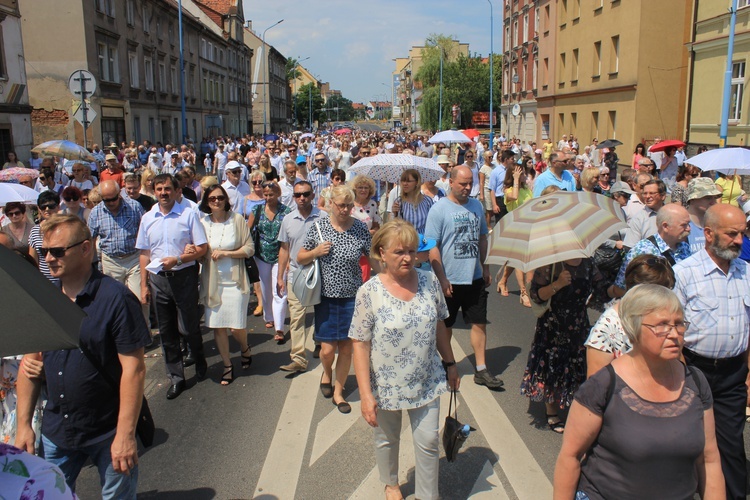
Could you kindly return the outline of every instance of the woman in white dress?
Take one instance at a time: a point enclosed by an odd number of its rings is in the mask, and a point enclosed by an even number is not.
[[[249,369],[252,359],[247,341],[247,309],[249,300],[250,284],[245,267],[244,260],[253,256],[254,248],[250,231],[242,215],[231,211],[231,205],[225,189],[220,185],[216,185],[204,191],[199,209],[206,214],[200,218],[206,232],[209,248],[202,262],[200,300],[205,306],[205,325],[213,329],[216,344],[223,362],[224,370],[220,383],[228,386],[234,379],[233,366],[230,360],[227,330],[231,330],[232,334],[241,346],[241,365],[243,369]]]

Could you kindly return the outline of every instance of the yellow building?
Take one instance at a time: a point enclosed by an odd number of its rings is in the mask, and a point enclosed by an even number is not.
[[[718,0],[711,2],[699,2],[696,10],[694,38],[689,47],[692,51],[692,89],[690,100],[688,122],[688,141],[693,144],[718,145],[723,101],[723,85],[726,68],[730,14],[727,8],[731,2]],[[740,1],[739,5],[746,4],[737,11],[732,73],[732,81],[727,143],[731,145],[748,145],[750,141],[750,110],[748,106],[748,97],[743,90],[746,80],[747,61],[750,57],[750,9],[747,2]]]
[[[601,140],[609,138],[621,141],[620,154],[621,164],[629,163],[631,153],[639,142],[651,143],[654,138],[684,138],[685,106],[687,99],[687,50],[685,46],[690,32],[691,0],[559,0],[551,29],[556,29],[553,74],[546,74],[542,67],[542,86],[548,85],[547,92],[540,92],[538,108],[553,112],[540,116],[539,130],[548,129],[554,142],[564,134],[576,136],[582,148],[594,138]]]

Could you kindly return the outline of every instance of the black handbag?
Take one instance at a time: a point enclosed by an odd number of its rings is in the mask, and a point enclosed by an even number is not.
[[[615,248],[600,246],[595,251],[592,259],[597,268],[603,273],[608,274],[617,274],[623,262],[624,254],[621,250]]]
[[[144,395],[142,402],[140,413],[136,425],[136,434],[140,439],[144,447],[149,447],[153,444],[155,432],[155,423],[148,404],[147,400]],[[80,344],[79,346],[82,353],[97,370],[105,381],[110,385],[115,392],[119,397],[119,386],[103,368],[96,358],[92,355],[84,345]]]
[[[458,454],[460,448],[469,435],[468,425],[461,424],[457,418],[457,391],[451,390],[448,416],[446,416],[442,439],[447,461],[454,462]],[[451,409],[453,409],[453,415],[451,415]]]

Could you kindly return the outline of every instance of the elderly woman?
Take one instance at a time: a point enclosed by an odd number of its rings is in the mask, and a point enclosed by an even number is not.
[[[545,403],[547,425],[553,432],[563,433],[565,425],[558,416],[557,409],[569,406],[578,387],[585,379],[585,349],[583,344],[591,328],[586,303],[595,283],[602,277],[590,259],[576,258],[535,269],[530,290],[530,298],[537,304],[549,303],[549,309],[537,321],[535,332],[521,386],[521,392],[532,400]]]
[[[365,224],[351,215],[355,197],[353,192],[348,186],[338,186],[333,189],[331,200],[333,206],[330,217],[322,218],[309,229],[298,255],[297,261],[302,267],[318,258],[321,270],[322,284],[321,303],[315,306],[315,339],[321,342],[320,358],[323,366],[320,388],[324,398],[331,398],[341,413],[351,413],[351,406],[344,400],[343,391],[351,364],[352,348],[348,333],[354,310],[355,297],[363,282],[359,261],[362,255],[370,256],[371,235]],[[334,358],[338,348],[335,384],[332,371]]]
[[[26,215],[26,207],[23,203],[13,202],[8,202],[3,210],[4,215],[10,219],[10,224],[3,227],[0,231],[10,237],[14,249],[23,254],[29,254],[29,238],[33,225]]]
[[[620,303],[614,301],[612,305],[604,311],[593,327],[586,342],[587,377],[590,377],[617,358],[631,350],[632,346],[622,327],[618,312]],[[671,267],[666,259],[660,256],[645,254],[635,258],[628,264],[625,275],[626,289],[630,289],[639,284],[657,284],[670,289],[674,287],[675,277]]]
[[[605,167],[598,167],[599,174],[599,178],[598,183],[594,186],[593,191],[598,194],[601,194],[608,197],[612,197],[611,191],[610,174],[609,168]],[[597,168],[593,167],[596,171]]]
[[[359,289],[357,294],[354,316],[348,333],[353,342],[355,372],[360,392],[362,415],[374,431],[376,460],[381,479],[386,485],[386,498],[401,498],[398,477],[398,462],[402,412],[406,410],[411,421],[416,458],[416,497],[422,499],[438,499],[439,425],[439,397],[446,389],[446,369],[451,389],[459,389],[459,379],[447,331],[443,321],[449,314],[438,280],[433,273],[415,269],[418,235],[410,223],[397,219],[386,223],[373,237],[371,255],[382,264],[383,271]],[[415,363],[403,365],[394,360],[407,355]]]
[[[213,329],[215,342],[223,362],[224,370],[220,381],[220,385],[229,385],[234,379],[233,366],[229,357],[228,329],[241,346],[241,365],[243,369],[249,368],[252,360],[247,340],[247,309],[249,300],[250,284],[244,268],[244,259],[252,257],[254,248],[249,229],[242,215],[231,211],[231,207],[228,195],[222,186],[215,184],[204,191],[199,209],[206,214],[200,218],[207,236],[209,248],[202,261],[200,296],[200,301],[205,307],[204,321],[206,326]]]
[[[276,333],[274,339],[279,343],[283,343],[285,339],[284,330],[284,323],[287,313],[287,298],[285,293],[281,295],[274,293],[279,271],[278,266],[280,243],[277,239],[283,219],[292,210],[280,202],[281,189],[277,182],[272,181],[262,184],[265,203],[255,206],[247,221],[248,226],[257,234],[256,239],[260,246],[256,250],[255,259],[258,270],[262,295],[262,301],[266,306],[264,310],[264,319],[266,323],[266,328],[275,328]]]
[[[65,203],[65,208],[61,213],[68,215],[75,215],[85,222],[87,222],[91,210],[87,208],[83,205],[82,198],[83,196],[81,190],[73,186],[67,186],[62,193],[62,197]]]
[[[74,177],[67,182],[67,186],[74,187],[79,190],[88,189],[92,189],[96,186],[91,177],[91,170],[89,166],[81,163],[73,163],[71,169],[73,176]]]
[[[365,223],[372,236],[380,227],[382,220],[378,212],[378,204],[372,199],[376,192],[375,182],[371,178],[362,175],[357,175],[348,184],[355,193],[354,208],[351,213],[353,217]],[[363,282],[370,280],[371,272],[369,258],[363,255],[360,259],[360,267],[362,271]]]
[[[630,352],[618,358],[583,384],[577,393],[568,417],[568,427],[556,465],[554,479],[554,499],[680,498],[692,499],[697,491],[703,499],[725,498],[725,487],[715,435],[712,394],[704,375],[694,367],[686,367],[680,360],[687,324],[679,300],[673,292],[659,285],[643,284],[630,289],[620,303],[619,314],[623,329],[634,347]]]
[[[245,197],[242,210],[242,214],[247,220],[256,207],[265,203],[265,199],[263,193],[263,185],[266,181],[265,174],[256,170],[250,174],[250,185],[252,189],[251,193]],[[245,260],[248,276],[253,286],[255,295],[258,301],[257,305],[252,314],[257,317],[263,315],[263,305],[262,292],[257,264],[254,258],[250,258]]]
[[[598,185],[600,178],[600,173],[598,168],[594,167],[590,167],[588,168],[583,168],[580,174],[580,183],[582,191],[591,192],[596,192],[596,186]]]
[[[394,217],[398,217],[411,223],[420,234],[424,234],[428,214],[434,203],[431,198],[422,194],[421,189],[421,175],[416,169],[407,169],[401,174],[400,181],[401,194],[393,203],[392,212]]]

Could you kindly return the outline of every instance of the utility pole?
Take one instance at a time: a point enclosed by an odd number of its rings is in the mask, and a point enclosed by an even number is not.
[[[730,10],[731,13],[729,25],[729,33],[727,55],[726,70],[724,80],[723,97],[720,130],[720,147],[726,147],[728,132],[728,123],[731,100],[731,84],[733,65],[733,57],[736,22],[736,17],[738,5],[738,0],[732,0],[732,4]]]

